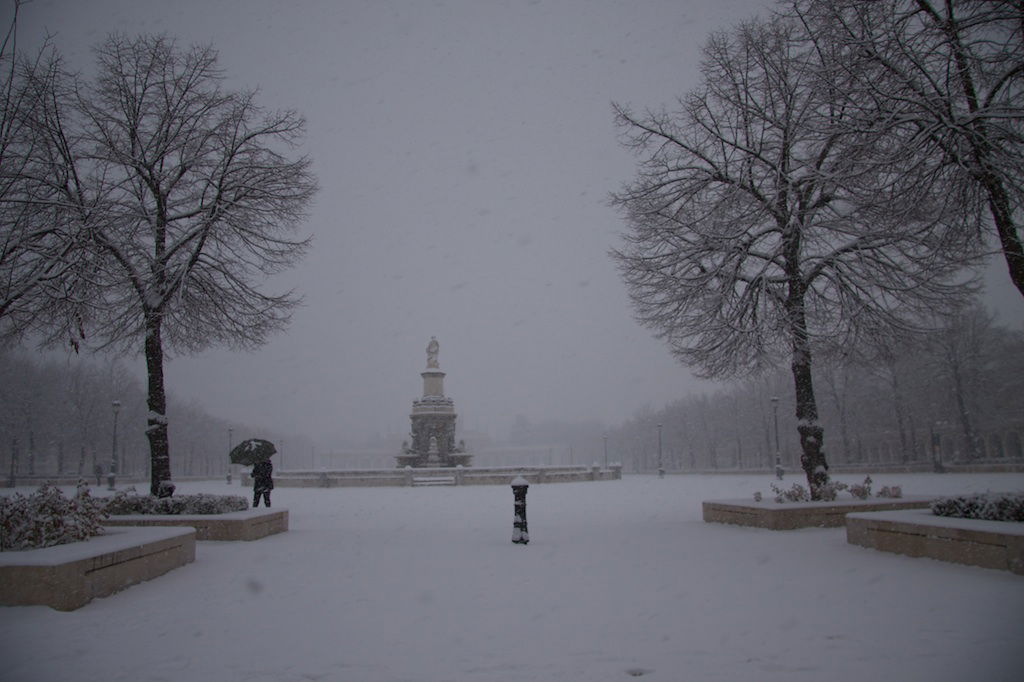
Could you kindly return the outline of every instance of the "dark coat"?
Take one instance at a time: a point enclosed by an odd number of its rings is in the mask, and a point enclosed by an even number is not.
[[[272,476],[273,468],[270,460],[265,460],[254,465],[252,473],[254,484],[254,492],[260,492],[272,490],[274,487]]]

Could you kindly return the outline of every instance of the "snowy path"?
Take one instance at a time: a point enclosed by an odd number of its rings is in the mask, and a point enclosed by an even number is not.
[[[512,494],[506,487],[358,489],[277,489],[273,504],[290,508],[291,531],[251,543],[201,542],[194,564],[67,614],[40,607],[0,608],[0,679],[20,682],[50,680],[285,682],[306,680],[399,681],[627,680],[864,680],[1020,680],[1024,664],[1024,578],[1009,573],[890,555],[848,545],[842,528],[777,532],[702,523],[699,501],[769,491],[767,477],[723,476],[630,477],[617,482],[531,486],[527,502],[532,543],[526,547],[511,544]],[[906,494],[1024,489],[1024,475],[877,475],[875,485],[902,484]],[[210,482],[179,485],[180,492],[240,492],[239,487]]]

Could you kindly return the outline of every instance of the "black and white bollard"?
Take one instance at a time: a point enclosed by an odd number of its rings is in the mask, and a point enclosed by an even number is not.
[[[526,512],[526,497],[529,485],[528,481],[520,475],[514,478],[511,482],[511,486],[514,494],[514,527],[512,537],[512,543],[527,545],[529,541],[529,537]]]

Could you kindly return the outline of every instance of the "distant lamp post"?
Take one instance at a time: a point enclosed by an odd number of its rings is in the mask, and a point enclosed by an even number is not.
[[[115,490],[115,484],[117,465],[117,432],[118,416],[121,405],[120,400],[113,400],[111,404],[113,413],[113,425],[112,448],[111,460],[108,477],[108,490]]]
[[[229,461],[227,468],[226,481],[229,486],[232,482],[232,465]],[[233,428],[229,427],[228,430],[229,439],[229,443],[228,452],[230,453],[233,448]]]
[[[658,435],[658,457],[657,461],[658,473],[659,478],[664,478],[665,472],[663,465],[662,452],[662,423],[657,423]]]
[[[603,434],[604,458],[604,467],[607,471],[609,465],[608,458],[608,438],[607,434]]]
[[[779,397],[773,396],[771,400],[773,408],[775,439],[775,474],[778,480],[782,480],[784,473],[781,462],[781,455],[779,443],[778,410]]]
[[[936,473],[944,473],[945,471],[941,458],[941,434],[936,430],[936,426],[942,426],[945,422],[933,422],[931,427],[930,438],[933,471]]]

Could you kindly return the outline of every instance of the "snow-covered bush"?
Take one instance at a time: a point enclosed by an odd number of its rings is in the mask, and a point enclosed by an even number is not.
[[[864,500],[871,496],[871,488],[872,480],[870,476],[867,476],[862,484],[854,484],[849,487],[849,491],[854,498]]]
[[[819,488],[820,499],[823,501],[834,501],[837,497],[840,491],[848,489],[848,486],[844,483],[834,480],[829,480],[827,483]]]
[[[248,501],[243,496],[202,494],[182,495],[162,498],[150,495],[138,495],[133,488],[117,492],[106,502],[106,512],[111,515],[145,514],[162,515],[209,515],[248,510]]]
[[[942,516],[999,521],[1024,522],[1024,493],[987,493],[938,499],[931,503],[931,509],[934,515]]]
[[[773,483],[769,485],[776,494],[775,498],[775,502],[779,503],[788,502],[802,502],[811,500],[809,492],[802,486],[796,483],[788,490],[783,490]]]
[[[824,486],[820,487],[820,501],[836,501],[839,492],[846,490],[856,499],[865,500],[871,497],[871,490],[872,480],[868,475],[862,483],[849,485],[832,479]],[[795,482],[789,490],[784,490],[772,483],[770,487],[775,494],[774,501],[778,503],[811,501],[810,493],[801,485]],[[902,498],[902,486],[885,486],[877,493],[877,497],[894,498]],[[762,497],[759,491],[754,494],[755,501],[761,501]]]
[[[84,540],[103,533],[102,522],[106,515],[102,501],[92,497],[85,483],[80,483],[76,495],[67,499],[56,486],[44,484],[33,494],[26,496],[16,493],[11,497],[0,497],[0,551],[35,549]]]
[[[877,497],[882,498],[902,498],[902,490],[901,486],[896,485],[894,486],[884,486],[877,492]]]

